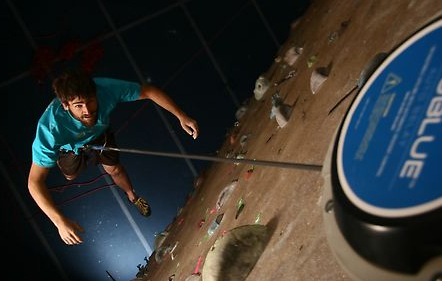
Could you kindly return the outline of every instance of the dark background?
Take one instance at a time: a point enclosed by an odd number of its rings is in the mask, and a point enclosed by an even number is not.
[[[135,277],[139,264],[145,265],[144,257],[149,257],[154,249],[155,237],[171,223],[192,191],[195,179],[210,162],[126,153],[121,153],[121,160],[128,172],[137,193],[146,198],[152,206],[153,214],[146,220],[127,201],[124,195],[98,167],[91,167],[72,183],[67,182],[57,169],[52,169],[47,182],[54,199],[65,214],[85,228],[84,243],[76,247],[66,246],[60,239],[56,228],[39,209],[27,191],[27,176],[31,161],[31,147],[38,119],[53,96],[50,87],[52,77],[63,68],[75,66],[89,70],[93,76],[104,76],[140,82],[146,80],[162,88],[189,115],[197,120],[201,131],[199,139],[194,140],[183,131],[174,116],[149,102],[142,101],[120,104],[113,113],[112,119],[118,145],[125,148],[216,156],[216,151],[223,143],[227,132],[236,123],[235,114],[239,107],[252,97],[256,79],[269,68],[290,31],[290,26],[307,8],[309,1],[267,0],[228,0],[150,1],[146,0],[110,1],[39,1],[1,1],[1,74],[0,89],[3,102],[0,141],[1,160],[0,164],[2,221],[1,241],[3,258],[7,260],[2,275],[14,276],[23,280],[112,280],[129,280]]]

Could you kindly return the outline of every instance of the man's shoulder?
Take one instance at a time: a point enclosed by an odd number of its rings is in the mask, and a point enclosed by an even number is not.
[[[114,97],[116,102],[127,101],[132,101],[138,99],[141,88],[140,83],[135,82],[127,80],[105,77],[95,77],[93,79],[96,85],[97,89],[97,95],[99,99],[102,97],[107,97],[105,98],[108,102],[110,97]]]
[[[64,109],[63,109],[60,101],[56,98],[54,98],[49,104],[41,116],[38,123],[40,125],[45,125],[47,126],[52,125],[62,118],[65,113]]]

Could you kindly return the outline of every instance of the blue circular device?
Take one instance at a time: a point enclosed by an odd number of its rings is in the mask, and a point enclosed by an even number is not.
[[[331,183],[334,214],[337,226],[350,247],[368,262],[389,271],[412,275],[418,274],[423,267],[433,259],[442,257],[442,18],[428,25],[410,37],[385,58],[363,86],[350,107],[337,133],[331,155]]]

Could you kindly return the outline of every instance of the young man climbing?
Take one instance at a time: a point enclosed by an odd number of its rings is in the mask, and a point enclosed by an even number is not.
[[[46,179],[50,169],[57,165],[68,180],[74,180],[90,161],[101,164],[106,172],[110,175],[116,185],[118,185],[142,215],[148,217],[151,213],[149,204],[135,193],[129,178],[124,168],[119,161],[119,155],[117,151],[99,151],[86,149],[87,145],[94,145],[116,147],[115,141],[112,133],[109,129],[110,123],[110,114],[119,102],[126,102],[147,99],[151,100],[174,115],[179,121],[183,129],[196,140],[199,133],[197,122],[188,116],[161,90],[151,85],[142,85],[132,82],[108,78],[92,78],[81,70],[67,70],[54,80],[52,86],[56,96],[49,105],[38,121],[35,138],[32,147],[32,162],[29,174],[28,183],[29,192],[37,204],[57,228],[61,239],[69,246],[84,242],[79,234],[83,229],[80,225],[64,216],[55,204],[46,185]]]

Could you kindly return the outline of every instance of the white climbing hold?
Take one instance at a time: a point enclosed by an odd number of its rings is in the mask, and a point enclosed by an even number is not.
[[[260,100],[268,89],[270,85],[270,83],[268,79],[263,76],[259,76],[255,83],[254,95],[256,100]]]
[[[312,93],[312,94],[316,94],[319,89],[326,80],[327,80],[328,76],[328,72],[326,68],[322,67],[323,68],[318,68],[313,71],[311,76],[310,85]]]
[[[238,183],[238,180],[233,180],[229,185],[225,187],[221,193],[219,194],[218,199],[216,203],[216,209],[218,212],[229,198],[231,194],[235,189]]]
[[[270,115],[270,119],[275,118],[278,124],[281,128],[285,127],[288,122],[289,119],[292,112],[293,107],[287,104],[284,104],[280,97],[279,98],[279,93],[275,93],[272,97],[272,107]]]
[[[292,66],[296,61],[302,53],[303,49],[302,47],[297,47],[296,46],[289,48],[286,52],[284,58],[284,62],[285,62],[290,66]]]

